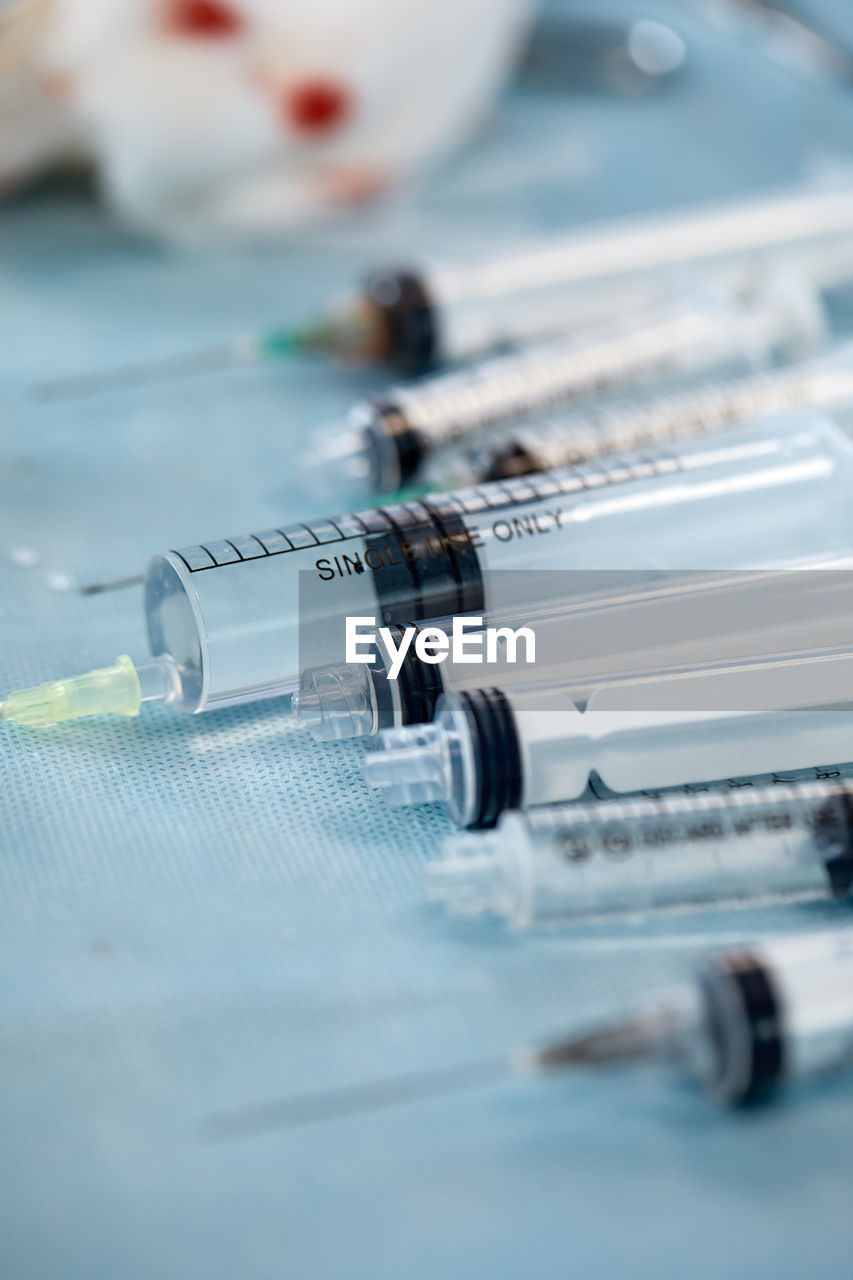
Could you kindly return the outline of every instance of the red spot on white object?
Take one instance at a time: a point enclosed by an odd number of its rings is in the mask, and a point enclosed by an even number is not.
[[[169,0],[165,12],[165,26],[170,33],[187,39],[220,40],[234,38],[243,33],[244,21],[240,12],[230,5],[219,0]]]
[[[320,135],[330,133],[339,128],[348,120],[352,111],[351,95],[345,86],[333,80],[320,78],[301,81],[285,91],[281,104],[282,115],[297,132],[307,135]]]
[[[323,187],[327,198],[335,203],[356,205],[370,201],[388,189],[392,181],[388,173],[366,166],[361,168],[356,167],[338,170],[328,175],[324,180]]]
[[[55,98],[61,101],[69,100],[73,97],[75,85],[74,77],[69,72],[55,69],[41,74],[41,82],[46,92]]]

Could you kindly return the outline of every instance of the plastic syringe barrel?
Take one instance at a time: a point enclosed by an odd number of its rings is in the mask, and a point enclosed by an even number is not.
[[[679,377],[715,367],[736,372],[767,363],[775,353],[797,354],[814,348],[826,333],[825,315],[813,288],[796,276],[786,275],[743,298],[706,286],[613,320],[609,324],[540,341],[533,346],[411,384],[391,388],[376,399],[354,407],[347,424],[347,434],[363,440],[368,482],[374,492],[389,493],[412,481],[436,452],[492,428],[558,404],[566,405],[586,397],[611,393],[660,378]],[[364,476],[363,463],[355,471]]]
[[[702,782],[709,779],[808,767],[818,761],[848,759],[853,753],[853,646],[831,653],[821,652],[767,662],[757,660],[695,672],[677,672],[600,685],[580,711],[570,689],[486,689],[443,696],[433,724],[381,731],[378,751],[366,758],[365,775],[395,805],[443,800],[453,820],[466,827],[492,827],[504,810],[549,804],[581,798],[594,771],[609,790],[619,793]]]
[[[853,1066],[853,931],[850,927],[800,935],[769,936],[707,960],[696,975],[705,1010],[697,1027],[705,1039],[688,1063],[718,1101],[737,1104],[763,1100],[787,1083]]]
[[[295,691],[302,665],[337,665],[344,659],[345,617],[374,617],[378,623],[403,623],[422,618],[522,606],[539,587],[531,569],[673,570],[765,567],[853,547],[853,448],[831,421],[812,414],[768,420],[682,449],[626,456],[397,505],[215,541],[158,556],[149,565],[144,593],[151,650],[173,657],[182,682],[181,706],[196,711]]]
[[[796,896],[849,898],[853,890],[853,785],[815,782],[709,794],[615,801],[604,804],[565,804],[503,814],[494,831],[462,833],[445,841],[442,858],[427,868],[432,892],[452,910],[464,914],[495,913],[522,927],[574,921],[616,914],[640,915],[666,910]]]
[[[428,265],[399,272],[385,270],[376,276],[386,297],[405,297],[409,304],[397,325],[405,335],[398,342],[398,365],[410,373],[422,371],[436,362],[463,358],[503,343],[528,339],[538,334],[609,317],[662,296],[683,279],[685,267],[701,270],[705,279],[740,282],[756,264],[774,263],[797,269],[823,284],[849,272],[853,250],[853,189],[787,191],[751,200],[598,224],[471,263]]]
[[[660,446],[686,437],[696,437],[769,413],[811,409],[853,411],[853,343],[846,342],[815,358],[777,369],[658,394],[644,399],[608,404],[584,413],[556,413],[505,435],[477,455],[470,469],[484,481],[519,476],[556,466],[631,449]]]
[[[530,629],[535,637],[534,661],[530,662],[524,642],[503,646],[488,667],[488,679],[501,687],[571,684],[575,699],[586,699],[599,681],[751,657],[770,657],[817,647],[843,646],[853,640],[853,573],[849,559],[836,566],[753,573],[680,575],[675,585],[669,575],[630,586],[609,573],[540,574],[543,605],[471,616],[415,622],[415,631],[434,627],[448,636],[464,621],[468,654],[488,631]],[[372,662],[306,669],[301,675],[297,712],[300,721],[321,741],[376,734],[381,729],[430,721],[441,694],[480,687],[486,675],[483,664],[454,660],[452,647],[443,663],[423,662],[411,638],[397,671],[388,648],[377,642]],[[391,631],[398,648],[405,637],[399,626]]]
[[[775,999],[775,1015],[778,1019],[781,1047],[776,1075],[769,1075],[770,1086],[782,1080],[812,1075],[853,1062],[853,929],[846,928],[798,938],[764,938],[752,947],[755,958],[767,974]]]

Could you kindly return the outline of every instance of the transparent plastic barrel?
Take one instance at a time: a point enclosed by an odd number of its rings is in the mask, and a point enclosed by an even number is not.
[[[408,623],[422,618],[537,603],[534,569],[609,568],[628,571],[765,567],[853,548],[853,447],[830,420],[811,414],[773,419],[678,450],[631,455],[432,497],[424,500],[213,541],[155,557],[146,572],[146,614],[152,652],[173,656],[181,679],[183,707],[194,711],[295,691],[301,667],[343,662],[345,617],[374,615],[378,621]],[[489,571],[518,570],[495,578],[506,598],[493,598]]]
[[[775,351],[797,352],[812,349],[825,333],[824,316],[812,290],[795,276],[771,280],[755,297],[739,298],[707,286],[648,309],[622,316],[608,325],[550,339],[508,355],[492,358],[475,366],[392,389],[382,398],[394,402],[424,444],[433,450],[491,424],[537,410],[552,402],[611,392],[638,382],[686,375],[718,365],[739,372],[766,362]]]
[[[687,263],[707,279],[740,281],[759,264],[778,263],[803,271],[818,281],[836,279],[852,257],[853,195],[847,186],[838,190],[787,190],[746,202],[701,207],[612,222],[508,250],[501,255],[465,264],[434,264],[423,273],[425,286],[439,320],[439,346],[442,359],[458,359],[503,341],[526,338],[556,326],[564,327],[591,314],[602,317],[669,291],[682,280]]]
[[[583,412],[553,412],[500,433],[496,441],[471,452],[466,463],[455,462],[457,472],[484,479],[521,475],[593,457],[644,447],[662,446],[673,441],[721,430],[769,413],[809,409],[823,411],[847,424],[853,412],[853,343],[845,342],[812,359],[740,378],[720,377],[688,388],[607,402]]]
[[[311,667],[302,672],[296,710],[301,723],[322,741],[374,734],[382,729],[431,719],[440,694],[481,687],[485,679],[501,688],[571,685],[575,700],[586,699],[600,681],[758,657],[770,658],[818,647],[837,647],[853,642],[853,561],[847,558],[832,563],[804,564],[791,571],[772,570],[732,573],[665,575],[634,585],[609,571],[539,572],[539,598],[550,603],[513,610],[485,612],[476,619],[445,618],[418,623],[415,629],[434,628],[451,638],[464,620],[466,648],[484,651],[487,633],[498,633],[488,665],[454,659],[453,646],[443,662],[424,665],[412,640],[401,661],[381,643],[375,644],[371,661],[332,667]],[[532,656],[521,637],[523,627],[535,637]]]
[[[773,976],[774,987],[784,1014],[786,1038],[786,1074],[795,1077],[853,1062],[853,929],[848,928],[797,938],[764,939],[754,948]]]
[[[809,805],[809,789],[778,787],[757,792],[614,802],[604,805],[560,805],[504,814],[493,832],[462,833],[445,841],[442,858],[427,867],[431,894],[458,914],[501,914],[520,927],[545,926],[616,915],[641,916],[663,911],[782,899],[825,899],[833,895],[833,862],[850,844],[848,811],[843,799],[823,795],[818,783],[816,800]]]
[[[526,807],[574,799],[583,795],[593,770],[607,789],[618,794],[696,783],[709,779],[803,769],[818,762],[853,758],[853,647],[834,654],[796,657],[771,663],[751,662],[710,670],[605,684],[593,693],[581,712],[573,700],[571,690],[504,691],[515,721],[521,757],[522,803]]]

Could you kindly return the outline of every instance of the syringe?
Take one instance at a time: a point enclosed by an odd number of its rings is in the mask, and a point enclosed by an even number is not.
[[[425,620],[413,624],[407,648],[404,627],[391,628],[399,656],[377,643],[372,660],[304,670],[292,705],[298,719],[320,742],[372,735],[384,729],[431,721],[441,694],[481,687],[485,675],[482,663],[469,661],[472,654],[482,657],[489,632],[504,640],[488,667],[488,681],[504,687],[571,684],[576,701],[588,697],[598,682],[669,669],[680,669],[848,644],[853,637],[853,578],[849,561],[754,573],[658,575],[625,583],[623,575],[587,572],[539,573],[541,604],[460,619]],[[461,621],[465,624],[458,662],[451,649],[443,662],[423,661],[418,653],[417,634],[429,629],[451,637]],[[535,661],[529,663],[521,628],[534,633]]]
[[[215,541],[156,556],[147,567],[145,590],[146,622],[154,663],[140,672],[142,688],[138,691],[125,661],[86,678],[85,701],[77,702],[80,677],[12,694],[3,704],[4,719],[44,725],[74,715],[113,711],[134,713],[149,696],[193,712],[294,692],[308,655],[311,665],[338,665],[345,657],[345,618],[374,616],[380,625],[443,615],[509,609],[535,598],[542,580],[529,569],[671,570],[767,567],[834,556],[853,547],[853,446],[829,420],[811,414],[763,421],[720,439],[687,444],[682,451],[638,454],[386,507]]]
[[[853,894],[853,782],[813,782],[744,790],[630,799],[594,804],[565,804],[504,813],[494,830],[461,833],[444,841],[441,858],[427,866],[429,893],[458,915],[487,913],[506,917],[519,928],[622,915],[643,916],[663,911],[749,902],[833,897],[848,900]]]
[[[611,792],[624,793],[720,778],[807,767],[821,760],[844,760],[853,756],[853,647],[841,650],[723,665],[702,671],[671,672],[600,684],[580,710],[572,688],[494,688],[443,695],[433,723],[381,731],[377,750],[365,758],[365,777],[394,805],[443,802],[456,824],[472,827],[492,827],[503,812],[581,798],[594,770]]]
[[[853,231],[853,191],[799,188],[744,201],[610,222],[468,263],[377,270],[354,296],[345,300],[317,322],[294,330],[278,329],[234,339],[194,353],[43,382],[36,390],[53,397],[85,394],[259,360],[273,359],[296,350],[326,351],[361,360],[384,362],[409,376],[511,342],[615,316],[668,294],[687,263],[699,264],[708,277],[734,284],[747,278],[756,263],[773,262],[803,270],[818,284],[831,282],[840,251],[849,261]]]
[[[548,409],[666,378],[681,378],[716,367],[721,375],[767,364],[775,357],[791,357],[816,349],[828,329],[819,294],[803,279],[790,273],[771,279],[742,297],[707,285],[593,328],[548,338],[524,348],[411,384],[399,385],[353,407],[344,423],[333,425],[312,442],[305,459],[306,479],[312,488],[346,489],[358,500],[371,493],[390,493],[416,480],[431,481],[430,468],[448,447],[465,443],[487,430]]]
[[[514,1063],[516,1068],[545,1071],[651,1058],[669,1059],[685,1067],[719,1103],[737,1105],[762,1101],[791,1081],[853,1066],[853,929],[843,928],[802,935],[772,936],[710,958],[701,966],[693,983],[661,994],[620,1019],[584,1034],[574,1034],[538,1049]]]
[[[485,481],[513,477],[629,449],[651,447],[682,438],[719,430],[764,414],[808,407],[847,412],[853,409],[853,343],[845,342],[816,357],[784,368],[714,382],[589,409],[581,413],[550,415],[541,421],[528,424],[477,450],[464,470],[468,477]]]
[[[694,976],[642,1001],[619,1017],[527,1050],[359,1083],[220,1113],[208,1118],[207,1135],[219,1141],[311,1124],[494,1085],[506,1078],[651,1060],[680,1069],[721,1105],[740,1106],[769,1101],[780,1089],[853,1067],[853,928],[838,928],[809,933],[769,936],[710,955],[697,966]]]

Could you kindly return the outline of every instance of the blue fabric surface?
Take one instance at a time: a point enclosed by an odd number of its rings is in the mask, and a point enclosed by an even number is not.
[[[4,1278],[343,1277],[563,1275],[849,1277],[853,1242],[851,1088],[841,1080],[807,1098],[749,1116],[724,1116],[670,1077],[650,1072],[504,1084],[295,1129],[213,1143],[206,1126],[211,1115],[315,1090],[480,1059],[617,1009],[625,999],[673,978],[708,944],[846,918],[829,907],[734,913],[518,938],[497,923],[452,923],[424,901],[421,868],[450,826],[437,812],[387,810],[362,784],[359,746],[316,747],[272,703],[191,719],[157,710],[134,721],[79,722],[41,733],[6,728],[0,735],[0,1161],[0,1273]],[[185,255],[133,240],[80,197],[56,194],[23,200],[0,211],[0,691],[146,651],[137,589],[84,598],[74,587],[140,570],[151,551],[312,514],[290,463],[313,429],[381,378],[300,365],[236,372],[83,402],[39,406],[26,392],[31,380],[193,345],[261,324],[302,318],[377,259],[466,248],[592,217],[771,186],[851,155],[853,100],[836,88],[790,77],[742,41],[662,3],[689,38],[689,63],[678,83],[642,102],[516,94],[479,141],[422,189],[298,249]]]

